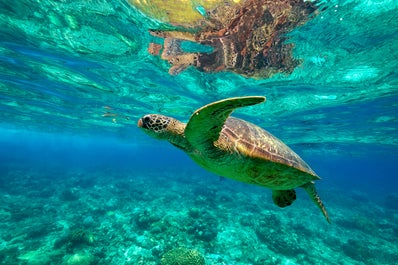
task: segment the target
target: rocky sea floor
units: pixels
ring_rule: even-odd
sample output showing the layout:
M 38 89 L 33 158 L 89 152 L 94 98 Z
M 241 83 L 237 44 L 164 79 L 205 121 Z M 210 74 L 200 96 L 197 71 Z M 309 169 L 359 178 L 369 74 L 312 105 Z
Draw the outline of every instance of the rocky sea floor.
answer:
M 57 264 L 74 265 L 103 264 L 188 265 L 201 264 L 214 265 L 317 264 L 394 264 L 398 259 L 398 194 L 387 194 L 377 202 L 371 200 L 365 192 L 339 190 L 334 187 L 320 187 L 319 192 L 326 205 L 332 220 L 331 226 L 326 222 L 320 212 L 303 191 L 298 191 L 298 200 L 291 206 L 281 210 L 272 204 L 271 191 L 208 175 L 204 176 L 195 170 L 191 172 L 119 170 L 113 168 L 88 171 L 64 168 L 38 170 L 9 165 L 3 171 L 0 182 L 0 264 L 17 264 L 42 265 Z M 197 260 L 172 261 L 179 252 L 183 256 L 193 252 Z

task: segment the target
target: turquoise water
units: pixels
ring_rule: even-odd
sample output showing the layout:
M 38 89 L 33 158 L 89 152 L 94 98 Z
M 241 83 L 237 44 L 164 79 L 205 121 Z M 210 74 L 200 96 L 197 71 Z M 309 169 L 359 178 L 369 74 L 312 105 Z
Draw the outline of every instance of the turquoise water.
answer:
M 162 27 L 161 23 L 145 16 L 123 0 L 96 1 L 68 0 L 63 1 L 1 0 L 0 8 L 0 264 L 158 264 L 167 251 L 180 247 L 199 251 L 208 264 L 254 265 L 265 264 L 393 264 L 398 258 L 398 197 L 396 165 L 398 158 L 398 17 L 396 0 L 366 0 L 324 1 L 322 12 L 303 26 L 290 33 L 288 41 L 295 44 L 293 55 L 303 61 L 292 73 L 275 75 L 267 79 L 247 78 L 231 72 L 205 73 L 191 67 L 176 76 L 168 75 L 169 64 L 147 52 L 148 44 L 154 40 L 147 30 Z M 330 226 L 303 191 L 298 189 L 298 199 L 293 205 L 282 209 L 273 205 L 270 190 L 220 178 L 201 169 L 179 150 L 167 143 L 149 137 L 136 127 L 137 119 L 148 113 L 161 113 L 187 122 L 192 112 L 206 104 L 223 98 L 260 94 L 267 97 L 266 103 L 237 110 L 234 115 L 267 129 L 295 150 L 322 178 L 317 184 L 318 191 L 328 210 L 332 221 Z

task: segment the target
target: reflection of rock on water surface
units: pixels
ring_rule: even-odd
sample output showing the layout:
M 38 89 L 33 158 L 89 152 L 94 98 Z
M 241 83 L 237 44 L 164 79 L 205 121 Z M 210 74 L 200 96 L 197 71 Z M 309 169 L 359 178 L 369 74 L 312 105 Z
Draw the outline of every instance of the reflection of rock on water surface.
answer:
M 151 35 L 164 38 L 164 45 L 150 43 L 148 51 L 154 55 L 161 54 L 161 58 L 168 61 L 172 66 L 169 71 L 170 74 L 178 74 L 189 66 L 193 66 L 205 72 L 232 71 L 248 77 L 269 77 L 276 73 L 291 73 L 300 61 L 292 57 L 293 44 L 284 44 L 285 34 L 309 20 L 316 12 L 317 8 L 315 2 L 300 0 L 257 0 L 235 1 L 195 1 L 195 3 L 205 2 L 202 6 L 196 6 L 189 1 L 183 4 L 179 1 L 165 1 L 158 5 L 165 13 L 155 12 L 142 4 L 138 4 L 133 0 L 129 1 L 148 14 L 153 16 L 174 26 L 179 26 L 178 30 L 152 30 Z M 184 41 L 190 41 L 213 47 L 213 52 L 184 52 L 180 45 Z M 185 11 L 185 15 L 177 16 Z M 185 7 L 177 6 L 176 2 Z M 169 8 L 173 5 L 173 9 Z

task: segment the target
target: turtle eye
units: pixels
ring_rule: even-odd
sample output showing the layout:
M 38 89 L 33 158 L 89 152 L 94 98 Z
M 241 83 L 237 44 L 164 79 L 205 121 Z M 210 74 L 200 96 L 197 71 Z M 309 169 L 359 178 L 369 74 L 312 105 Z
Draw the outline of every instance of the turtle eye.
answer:
M 149 116 L 145 116 L 143 119 L 144 123 L 149 123 L 151 119 L 150 118 Z

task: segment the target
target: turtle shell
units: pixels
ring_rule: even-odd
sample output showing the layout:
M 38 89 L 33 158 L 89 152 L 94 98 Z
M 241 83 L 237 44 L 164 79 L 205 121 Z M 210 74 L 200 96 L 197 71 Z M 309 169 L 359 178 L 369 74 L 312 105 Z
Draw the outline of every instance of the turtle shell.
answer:
M 228 161 L 229 166 L 235 163 L 236 179 L 246 182 L 275 189 L 284 189 L 295 188 L 311 181 L 320 179 L 318 175 L 310 168 L 308 164 L 299 157 L 296 153 L 280 140 L 265 130 L 249 122 L 236 118 L 230 116 L 226 121 L 221 131 L 220 136 L 213 145 L 227 155 L 222 158 L 224 161 Z

